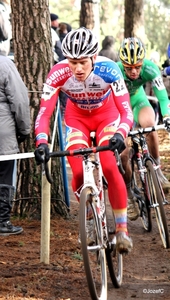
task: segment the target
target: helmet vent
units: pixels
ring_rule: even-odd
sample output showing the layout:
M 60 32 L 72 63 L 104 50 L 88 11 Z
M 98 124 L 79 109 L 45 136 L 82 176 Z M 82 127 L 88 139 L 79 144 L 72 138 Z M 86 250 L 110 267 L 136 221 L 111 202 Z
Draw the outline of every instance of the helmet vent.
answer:
M 74 58 L 78 59 L 87 57 L 91 57 L 97 53 L 98 49 L 98 43 L 97 39 L 91 30 L 82 27 L 76 30 L 73 30 L 67 34 L 62 43 L 62 51 L 64 56 L 70 58 Z

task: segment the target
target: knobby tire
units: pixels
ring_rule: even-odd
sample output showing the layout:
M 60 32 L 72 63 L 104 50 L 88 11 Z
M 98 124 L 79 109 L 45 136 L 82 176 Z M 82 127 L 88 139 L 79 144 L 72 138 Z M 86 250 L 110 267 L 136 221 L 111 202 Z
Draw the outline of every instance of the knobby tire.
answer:
M 132 175 L 132 190 L 136 193 L 134 194 L 139 195 L 140 198 L 140 199 L 138 202 L 139 207 L 140 211 L 140 216 L 143 227 L 146 231 L 150 232 L 152 229 L 152 220 L 151 213 L 150 204 L 146 191 L 145 185 L 145 181 L 141 179 L 138 167 L 138 165 L 137 161 L 135 157 L 132 157 L 131 161 Z
M 89 188 L 84 188 L 80 196 L 80 202 L 79 219 L 80 231 L 81 247 L 84 264 L 85 273 L 89 290 L 92 300 L 107 299 L 107 278 L 106 261 L 105 248 L 100 246 L 103 244 L 102 237 L 102 229 L 101 218 L 99 218 L 96 212 L 96 207 L 92 199 L 92 190 Z M 94 223 L 95 233 L 95 244 L 89 247 L 87 241 L 86 226 L 87 204 L 87 202 L 92 210 Z M 94 249 L 96 248 L 98 247 L 98 250 Z
M 159 180 L 155 172 L 152 162 L 149 160 L 147 160 L 146 163 L 147 173 L 147 177 L 148 191 L 153 199 L 154 209 L 156 217 L 158 227 L 160 235 L 164 248 L 168 248 L 170 247 L 169 232 L 163 203 L 164 200 L 161 193 L 158 180 Z

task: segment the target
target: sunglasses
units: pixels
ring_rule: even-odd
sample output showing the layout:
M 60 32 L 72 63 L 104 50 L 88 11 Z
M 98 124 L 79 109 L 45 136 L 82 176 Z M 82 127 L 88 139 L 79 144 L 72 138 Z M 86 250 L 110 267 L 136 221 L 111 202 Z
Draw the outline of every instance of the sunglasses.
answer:
M 140 66 L 136 66 L 128 67 L 124 67 L 125 70 L 130 71 L 133 69 L 139 70 L 142 66 L 141 64 Z

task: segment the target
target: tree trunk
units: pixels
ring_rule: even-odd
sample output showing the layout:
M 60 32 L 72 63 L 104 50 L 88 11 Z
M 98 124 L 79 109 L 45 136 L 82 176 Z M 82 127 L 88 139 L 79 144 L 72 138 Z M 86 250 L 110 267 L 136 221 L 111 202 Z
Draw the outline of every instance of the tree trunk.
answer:
M 100 0 L 81 0 L 80 20 L 80 27 L 85 27 L 89 29 L 93 30 L 94 33 L 99 39 L 100 35 L 100 21 L 99 6 Z
M 21 147 L 21 152 L 32 152 L 35 148 L 34 125 L 39 108 L 39 103 L 44 82 L 53 62 L 51 35 L 50 23 L 49 2 L 48 0 L 29 0 L 25 1 L 15 0 L 11 0 L 12 27 L 13 33 L 14 57 L 15 63 L 22 78 L 28 89 L 30 104 L 31 130 L 30 137 Z M 23 159 L 18 161 L 17 176 L 17 182 L 16 199 L 22 199 L 22 201 L 18 201 L 15 203 L 14 210 L 15 213 L 20 212 L 20 215 L 27 214 L 34 211 L 39 215 L 41 200 L 41 171 L 40 167 L 37 167 L 34 159 Z M 57 179 L 54 183 L 52 189 L 52 197 L 57 197 L 61 198 L 61 174 L 61 166 L 60 161 L 54 166 L 54 171 L 57 175 Z M 53 120 L 50 124 L 52 129 Z
M 125 30 L 124 34 L 125 38 L 130 37 L 140 37 L 143 41 L 145 37 L 144 24 L 144 13 L 143 15 L 144 10 L 143 9 L 144 5 L 143 0 L 125 0 L 125 21 L 124 26 Z
M 92 1 L 88 0 L 81 0 L 81 4 L 80 17 L 80 27 L 82 27 L 82 26 L 92 30 L 94 28 L 95 22 L 93 9 L 93 5 L 94 5 Z

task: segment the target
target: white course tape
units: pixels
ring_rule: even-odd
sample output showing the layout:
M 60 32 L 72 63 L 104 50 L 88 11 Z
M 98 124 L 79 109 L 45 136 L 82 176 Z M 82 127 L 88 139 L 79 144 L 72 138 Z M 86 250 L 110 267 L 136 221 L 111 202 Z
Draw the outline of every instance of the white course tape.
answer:
M 34 157 L 34 152 L 29 152 L 27 153 L 22 153 L 7 155 L 0 155 L 0 161 L 5 161 L 10 160 L 21 159 L 30 158 Z

